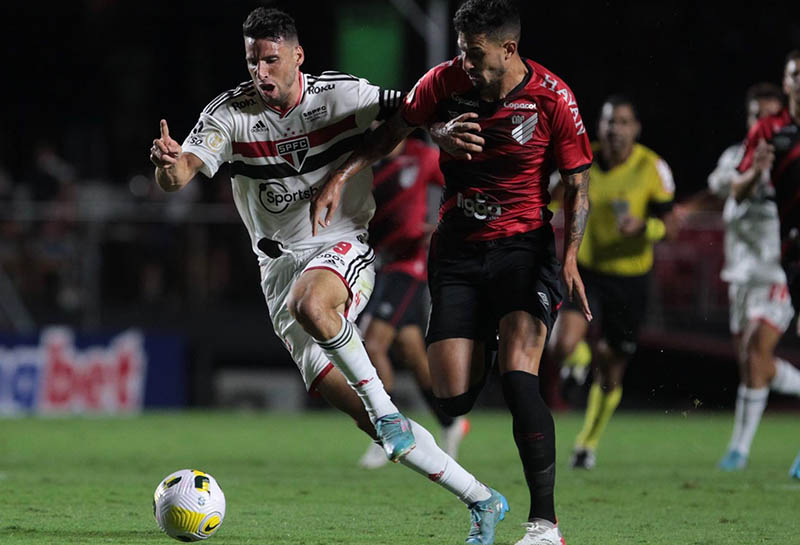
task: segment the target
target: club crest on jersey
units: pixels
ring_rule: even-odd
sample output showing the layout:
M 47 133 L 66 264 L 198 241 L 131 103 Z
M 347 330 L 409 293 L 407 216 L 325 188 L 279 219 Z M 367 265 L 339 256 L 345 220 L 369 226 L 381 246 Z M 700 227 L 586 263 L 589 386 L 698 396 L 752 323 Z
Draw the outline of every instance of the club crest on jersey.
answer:
M 276 144 L 277 151 L 280 157 L 290 165 L 297 171 L 300 172 L 310 147 L 309 139 L 306 135 L 301 137 L 283 141 Z
M 519 144 L 523 145 L 531 139 L 536 126 L 538 122 L 538 113 L 535 112 L 534 114 L 526 118 L 522 115 L 518 115 L 512 116 L 512 123 L 517 125 L 511 132 L 512 136 Z

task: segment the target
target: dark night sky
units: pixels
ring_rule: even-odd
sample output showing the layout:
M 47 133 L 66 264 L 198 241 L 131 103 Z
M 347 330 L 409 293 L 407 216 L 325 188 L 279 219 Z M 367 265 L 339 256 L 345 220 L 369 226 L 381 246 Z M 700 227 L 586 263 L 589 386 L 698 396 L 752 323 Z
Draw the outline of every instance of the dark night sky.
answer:
M 121 184 L 132 174 L 151 171 L 146 153 L 162 116 L 169 118 L 173 134 L 182 138 L 206 103 L 222 91 L 247 78 L 240 35 L 241 22 L 256 2 L 85 0 L 81 2 L 6 3 L 0 8 L 5 84 L 0 160 L 18 179 L 24 179 L 35 142 L 49 140 L 87 177 L 104 177 Z M 622 92 L 638 102 L 643 124 L 642 142 L 659 152 L 673 168 L 679 193 L 684 195 L 702 187 L 721 150 L 744 135 L 743 95 L 748 85 L 765 79 L 779 84 L 785 53 L 800 46 L 800 3 L 796 1 L 747 3 L 735 10 L 720 3 L 670 2 L 520 2 L 523 19 L 522 53 L 550 68 L 573 88 L 588 126 L 593 129 L 599 107 L 608 94 Z M 307 58 L 305 70 L 311 73 L 337 68 L 333 52 L 335 14 L 344 1 L 314 2 L 272 2 L 295 15 Z M 410 28 L 403 79 L 408 89 L 427 68 L 419 40 Z M 452 54 L 456 54 L 452 30 L 442 29 L 449 32 Z M 451 14 L 459 2 L 451 0 Z

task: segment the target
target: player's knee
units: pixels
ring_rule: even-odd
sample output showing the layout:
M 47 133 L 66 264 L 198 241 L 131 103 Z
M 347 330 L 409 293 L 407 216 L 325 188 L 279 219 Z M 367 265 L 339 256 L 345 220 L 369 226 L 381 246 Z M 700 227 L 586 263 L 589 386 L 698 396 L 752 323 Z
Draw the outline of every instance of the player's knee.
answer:
M 435 398 L 440 409 L 447 415 L 451 417 L 456 417 L 461 416 L 469 412 L 472 408 L 475 402 L 477 396 L 471 391 L 453 397 L 445 398 Z
M 321 300 L 312 293 L 305 292 L 297 296 L 292 296 L 286 304 L 291 315 L 304 327 L 320 322 L 326 314 L 328 310 Z

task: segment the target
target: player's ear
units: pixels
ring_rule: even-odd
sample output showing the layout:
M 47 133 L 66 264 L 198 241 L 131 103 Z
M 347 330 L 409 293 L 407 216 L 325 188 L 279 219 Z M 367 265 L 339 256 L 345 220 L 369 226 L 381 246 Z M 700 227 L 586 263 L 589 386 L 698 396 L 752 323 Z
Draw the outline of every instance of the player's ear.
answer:
M 296 45 L 294 49 L 295 60 L 296 64 L 298 67 L 302 65 L 304 61 L 304 51 L 301 45 Z
M 504 54 L 504 59 L 507 60 L 511 58 L 517 51 L 518 45 L 516 41 L 510 40 L 503 44 Z

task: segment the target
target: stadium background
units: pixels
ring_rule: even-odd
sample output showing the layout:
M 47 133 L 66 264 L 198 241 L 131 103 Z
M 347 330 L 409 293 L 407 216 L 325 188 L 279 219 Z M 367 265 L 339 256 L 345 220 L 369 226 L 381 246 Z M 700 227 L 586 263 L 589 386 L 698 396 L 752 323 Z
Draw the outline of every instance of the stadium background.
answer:
M 79 2 L 5 3 L 1 9 L 5 85 L 0 138 L 0 323 L 0 411 L 76 409 L 128 410 L 130 402 L 123 394 L 110 401 L 109 394 L 132 369 L 124 331 L 137 329 L 147 364 L 146 382 L 132 394 L 148 406 L 247 405 L 294 408 L 317 405 L 302 394 L 300 380 L 282 345 L 271 332 L 248 240 L 232 205 L 226 172 L 169 197 L 155 188 L 147 151 L 163 116 L 179 141 L 191 128 L 203 106 L 220 92 L 247 78 L 239 29 L 254 2 L 173 2 L 90 0 Z M 673 168 L 679 199 L 701 190 L 722 149 L 744 136 L 744 90 L 755 81 L 779 81 L 784 54 L 800 44 L 800 14 L 794 2 L 745 3 L 738 10 L 691 2 L 626 2 L 520 3 L 523 20 L 522 53 L 554 70 L 572 86 L 590 130 L 606 95 L 623 92 L 637 101 L 643 124 L 642 142 L 662 155 Z M 677 242 L 659 246 L 650 307 L 641 349 L 628 374 L 623 408 L 675 409 L 730 407 L 737 380 L 728 338 L 726 288 L 717 278 L 722 253 L 720 222 L 714 213 L 695 217 Z M 399 1 L 272 2 L 296 16 L 309 74 L 331 69 L 353 72 L 383 86 L 407 90 L 429 66 L 424 41 L 399 9 L 414 2 Z M 416 2 L 445 8 L 447 23 L 434 34 L 444 41 L 447 57 L 455 56 L 455 37 L 448 23 L 458 1 Z M 95 375 L 88 347 L 118 347 L 102 357 Z M 788 334 L 781 351 L 800 362 L 800 344 Z M 45 341 L 45 336 L 67 343 L 64 358 Z M 488 405 L 501 401 L 491 387 L 483 400 Z M 44 355 L 29 355 L 21 348 L 40 345 Z M 792 400 L 778 399 L 777 408 L 798 407 Z M 68 329 L 44 330 L 54 324 Z

